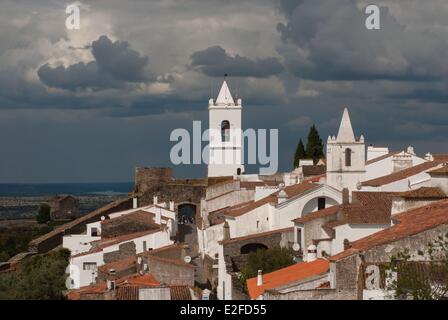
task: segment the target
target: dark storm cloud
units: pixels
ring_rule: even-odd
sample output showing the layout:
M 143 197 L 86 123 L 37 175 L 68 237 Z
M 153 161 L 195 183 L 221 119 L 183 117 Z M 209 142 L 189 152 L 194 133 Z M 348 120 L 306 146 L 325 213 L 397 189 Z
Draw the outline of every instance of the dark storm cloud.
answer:
M 139 82 L 145 80 L 144 69 L 148 64 L 148 57 L 143 57 L 136 51 L 130 48 L 128 42 L 124 41 L 117 41 L 113 42 L 106 36 L 102 36 L 97 40 L 92 42 L 91 50 L 95 60 L 88 63 L 81 62 L 67 67 L 61 66 L 53 68 L 47 64 L 43 65 L 38 71 L 38 75 L 41 81 L 48 86 L 62 89 L 71 90 L 90 88 L 98 89 L 105 88 L 117 88 L 123 85 L 127 82 Z
M 323 0 L 306 0 L 297 2 L 296 6 L 290 1 L 282 1 L 284 9 L 288 11 L 287 18 L 287 23 L 281 23 L 277 26 L 285 46 L 279 47 L 279 53 L 284 57 L 287 68 L 298 77 L 306 79 L 319 80 L 383 80 L 406 81 L 431 81 L 438 80 L 446 76 L 448 65 L 444 56 L 448 46 L 446 38 L 433 30 L 422 31 L 409 29 L 399 23 L 387 7 L 381 7 L 381 30 L 368 30 L 365 26 L 366 15 L 363 8 L 359 8 L 356 0 L 327 1 Z
M 214 77 L 221 77 L 226 74 L 237 77 L 250 77 L 263 78 L 278 74 L 283 71 L 283 67 L 280 63 L 277 58 L 271 58 L 257 59 L 253 60 L 239 55 L 232 56 L 225 51 L 221 46 L 213 46 L 204 50 L 193 53 L 191 57 L 192 66 L 209 76 Z

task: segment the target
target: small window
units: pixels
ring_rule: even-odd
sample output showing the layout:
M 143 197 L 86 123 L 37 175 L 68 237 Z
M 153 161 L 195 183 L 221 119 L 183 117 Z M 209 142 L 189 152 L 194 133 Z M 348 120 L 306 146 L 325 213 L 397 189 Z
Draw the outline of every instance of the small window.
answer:
M 325 197 L 319 197 L 318 200 L 318 210 L 320 210 L 325 209 L 326 205 L 326 201 Z
M 257 220 L 256 224 L 257 222 L 257 230 L 259 227 L 259 221 Z
M 349 167 L 350 165 L 351 167 L 352 159 L 352 150 L 349 148 L 348 147 L 345 151 L 345 166 Z
M 96 271 L 97 269 L 97 263 L 93 262 L 84 262 L 83 265 L 83 270 L 92 270 Z
M 145 241 L 143 241 L 143 250 L 144 252 L 147 251 L 147 242 Z
M 221 134 L 222 142 L 226 142 L 230 141 L 230 122 L 227 120 L 223 120 L 221 124 Z
M 95 236 L 94 237 L 98 236 L 98 229 L 96 227 L 92 227 L 94 228 L 91 228 L 91 236 Z

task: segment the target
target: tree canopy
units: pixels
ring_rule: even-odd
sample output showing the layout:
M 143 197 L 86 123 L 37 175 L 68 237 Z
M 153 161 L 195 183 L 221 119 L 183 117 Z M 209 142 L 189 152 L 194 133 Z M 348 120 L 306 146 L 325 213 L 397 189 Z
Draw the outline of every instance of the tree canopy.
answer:
M 305 148 L 302 139 L 300 139 L 295 151 L 294 160 L 294 168 L 297 168 L 301 159 L 312 159 L 315 165 L 322 157 L 323 159 L 324 155 L 324 146 L 320 137 L 317 129 L 315 125 L 312 125 L 310 128 L 307 139 L 306 150 Z
M 69 261 L 70 253 L 67 249 L 63 249 L 44 255 L 37 255 L 23 261 L 19 270 L 0 274 L 0 299 L 29 300 L 58 300 L 64 298 L 63 291 L 67 289 L 65 284 L 66 278 L 65 271 Z

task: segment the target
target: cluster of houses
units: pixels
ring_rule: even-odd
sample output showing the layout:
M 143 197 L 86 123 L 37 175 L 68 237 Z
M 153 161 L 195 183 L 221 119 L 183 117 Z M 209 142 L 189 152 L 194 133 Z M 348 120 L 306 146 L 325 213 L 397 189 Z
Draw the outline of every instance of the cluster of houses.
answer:
M 63 237 L 63 246 L 71 251 L 68 282 L 70 299 L 209 299 L 210 290 L 220 300 L 249 299 L 393 299 L 382 273 L 378 273 L 378 279 L 374 278 L 378 266 L 389 263 L 394 256 L 406 249 L 412 261 L 425 261 L 419 253 L 434 239 L 448 233 L 448 155 L 432 155 L 418 156 L 412 147 L 399 151 L 365 145 L 365 137 L 355 137 L 348 110 L 344 109 L 337 135 L 328 137 L 326 157 L 317 163 L 305 159 L 291 172 L 270 175 L 246 174 L 240 163 L 209 165 L 209 182 L 196 206 L 195 225 L 188 241 L 182 236 L 179 221 L 179 206 L 166 195 L 152 191 L 152 203 L 139 206 L 141 195 L 133 195 L 132 208 L 102 215 L 95 221 L 87 223 L 82 234 L 68 234 Z M 233 146 L 235 140 L 226 138 L 241 127 L 241 98 L 236 104 L 225 81 L 217 99 L 209 101 L 210 128 L 223 130 L 222 144 L 213 145 L 213 152 L 240 152 L 240 144 Z M 241 284 L 241 272 L 251 252 L 270 248 L 288 248 L 294 257 L 295 264 L 269 273 L 259 270 L 258 275 Z M 169 199 L 161 203 L 157 199 Z

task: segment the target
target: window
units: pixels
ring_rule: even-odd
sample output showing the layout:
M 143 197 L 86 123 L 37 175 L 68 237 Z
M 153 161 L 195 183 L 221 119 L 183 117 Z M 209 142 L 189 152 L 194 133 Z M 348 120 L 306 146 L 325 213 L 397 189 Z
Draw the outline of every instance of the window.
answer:
M 147 251 L 147 242 L 145 241 L 143 241 L 143 250 L 144 252 Z
M 318 210 L 320 210 L 325 209 L 326 205 L 326 199 L 323 197 L 319 197 L 318 200 Z
M 91 236 L 95 236 L 94 237 L 98 236 L 98 229 L 94 227 L 92 228 L 91 229 Z
M 257 220 L 256 224 L 257 222 L 257 230 L 259 227 L 259 221 Z
M 97 263 L 95 262 L 84 262 L 83 265 L 83 270 L 97 270 Z
M 347 148 L 345 151 L 345 166 L 349 167 L 350 165 L 351 167 L 352 150 L 349 148 Z
M 230 141 L 230 122 L 227 120 L 223 120 L 221 124 L 221 134 L 222 142 L 226 142 Z

